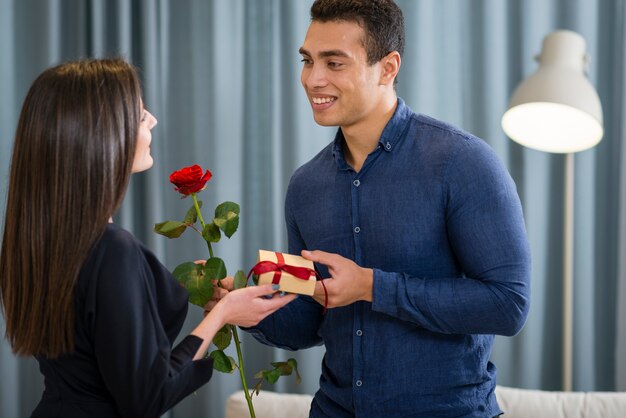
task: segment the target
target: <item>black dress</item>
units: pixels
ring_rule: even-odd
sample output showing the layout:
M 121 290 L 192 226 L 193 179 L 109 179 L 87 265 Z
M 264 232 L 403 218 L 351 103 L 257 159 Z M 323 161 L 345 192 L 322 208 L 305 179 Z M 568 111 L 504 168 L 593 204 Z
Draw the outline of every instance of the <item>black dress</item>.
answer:
M 212 373 L 212 359 L 191 361 L 202 342 L 200 338 L 189 335 L 173 348 L 173 343 L 181 329 L 187 313 L 188 295 L 156 257 L 129 233 L 116 225 L 110 223 L 82 267 L 76 290 L 76 319 L 75 352 L 53 360 L 38 356 L 40 369 L 45 378 L 45 392 L 31 417 L 158 417 L 209 380 Z

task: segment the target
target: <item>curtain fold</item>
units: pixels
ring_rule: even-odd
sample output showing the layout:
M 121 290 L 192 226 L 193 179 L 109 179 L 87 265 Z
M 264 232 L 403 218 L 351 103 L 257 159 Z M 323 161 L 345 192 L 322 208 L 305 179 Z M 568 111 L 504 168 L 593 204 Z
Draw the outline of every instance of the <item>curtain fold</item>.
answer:
M 607 328 L 606 332 L 614 332 L 616 342 L 614 346 L 608 348 L 616 360 L 616 390 L 626 391 L 626 337 L 626 217 L 623 212 L 626 207 L 626 193 L 622 190 L 626 184 L 626 146 L 616 147 L 612 158 L 617 160 L 618 171 L 613 173 L 617 185 L 614 189 L 616 194 L 617 210 L 621 212 L 615 231 L 618 235 L 616 248 L 618 261 L 617 266 L 615 302 L 617 306 L 614 331 Z M 617 69 L 613 72 L 609 72 L 607 80 L 607 87 L 612 93 L 608 102 L 612 109 L 610 121 L 611 130 L 613 131 L 616 143 L 622 143 L 626 138 L 626 105 L 626 84 L 623 71 L 626 67 L 626 33 L 623 23 L 617 23 L 626 21 L 626 3 L 618 2 L 606 8 L 605 16 L 609 16 L 615 25 L 611 41 L 611 47 L 607 59 L 607 67 Z
M 309 22 L 310 1 L 272 0 L 0 0 L 0 165 L 0 176 L 7 177 L 14 132 L 21 103 L 31 82 L 44 68 L 65 60 L 88 57 L 123 56 L 139 67 L 143 82 L 145 105 L 160 121 L 153 131 L 154 168 L 134 176 L 125 202 L 114 220 L 133 232 L 171 269 L 181 262 L 206 257 L 206 249 L 192 233 L 172 242 L 152 232 L 153 223 L 182 217 L 191 202 L 179 198 L 167 180 L 172 170 L 197 163 L 212 170 L 214 177 L 200 196 L 208 214 L 223 200 L 241 203 L 241 229 L 230 239 L 223 238 L 215 247 L 216 255 L 224 259 L 231 275 L 254 264 L 257 249 L 286 250 L 282 202 L 291 173 L 333 139 L 335 129 L 316 126 L 299 80 L 301 64 L 298 52 Z M 499 124 L 515 85 L 536 70 L 543 37 L 556 29 L 570 29 L 584 36 L 591 61 L 587 72 L 603 103 L 605 135 L 599 146 L 575 155 L 575 308 L 574 390 L 626 390 L 626 173 L 625 126 L 626 12 L 623 0 L 396 0 L 405 13 L 406 48 L 399 77 L 398 92 L 414 110 L 448 121 L 483 138 L 494 148 L 513 176 L 522 200 L 533 258 L 531 311 L 525 328 L 514 338 L 497 337 L 493 355 L 500 385 L 557 390 L 561 388 L 561 336 L 564 156 L 527 149 L 507 139 Z M 42 382 L 34 360 L 15 358 L 5 340 L 0 342 L 0 416 L 27 416 L 41 396 Z M 264 390 L 315 393 L 324 347 L 293 353 L 264 347 L 244 335 L 244 355 L 250 383 L 255 372 L 280 359 L 297 358 L 304 383 L 295 386 L 292 378 L 284 378 L 274 387 L 265 383 Z M 169 417 L 203 416 L 222 418 L 225 398 L 239 387 L 238 376 L 216 373 L 210 383 L 170 411 Z M 183 332 L 189 332 L 202 316 L 193 306 Z M 0 182 L 0 216 L 3 220 L 7 181 Z

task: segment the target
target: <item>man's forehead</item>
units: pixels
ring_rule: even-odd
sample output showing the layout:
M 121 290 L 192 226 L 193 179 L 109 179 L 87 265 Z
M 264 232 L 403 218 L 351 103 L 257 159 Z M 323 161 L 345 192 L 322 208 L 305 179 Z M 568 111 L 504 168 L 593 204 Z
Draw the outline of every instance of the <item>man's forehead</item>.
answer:
M 340 21 L 323 22 L 313 21 L 309 27 L 304 41 L 300 49 L 300 53 L 312 56 L 349 56 L 358 55 L 360 51 L 365 52 L 363 40 L 364 36 L 364 31 L 356 22 Z

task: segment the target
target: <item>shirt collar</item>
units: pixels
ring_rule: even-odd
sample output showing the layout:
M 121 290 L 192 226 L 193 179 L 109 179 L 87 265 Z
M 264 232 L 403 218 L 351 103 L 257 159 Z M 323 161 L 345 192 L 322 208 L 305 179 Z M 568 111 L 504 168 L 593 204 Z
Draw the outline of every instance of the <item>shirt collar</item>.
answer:
M 410 109 L 401 98 L 398 98 L 398 102 L 394 114 L 385 127 L 379 141 L 381 148 L 387 152 L 392 152 L 401 139 L 412 113 Z
M 410 118 L 412 113 L 410 109 L 401 98 L 398 98 L 395 112 L 385 127 L 379 140 L 379 147 L 386 152 L 392 152 L 401 139 L 407 123 Z M 343 155 L 343 144 L 345 140 L 341 128 L 339 128 L 336 134 L 333 147 L 333 156 L 340 169 L 350 169 Z

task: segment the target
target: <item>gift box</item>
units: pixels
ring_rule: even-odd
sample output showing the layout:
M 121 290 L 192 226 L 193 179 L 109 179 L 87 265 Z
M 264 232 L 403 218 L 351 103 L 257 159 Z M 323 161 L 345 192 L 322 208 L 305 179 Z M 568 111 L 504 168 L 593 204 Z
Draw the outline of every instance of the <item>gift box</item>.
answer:
M 315 290 L 316 278 L 313 262 L 306 259 L 300 256 L 263 250 L 259 250 L 257 268 L 259 285 L 276 283 L 280 285 L 280 290 L 286 292 L 307 295 L 313 295 Z

